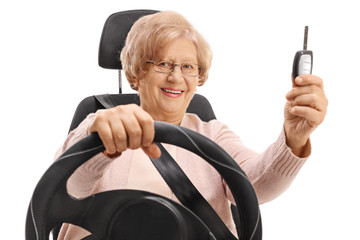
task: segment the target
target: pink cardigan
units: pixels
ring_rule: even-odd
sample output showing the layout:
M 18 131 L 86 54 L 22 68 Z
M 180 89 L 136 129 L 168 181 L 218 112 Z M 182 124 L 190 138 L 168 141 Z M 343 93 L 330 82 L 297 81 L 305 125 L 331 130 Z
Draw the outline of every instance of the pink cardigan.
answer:
M 248 148 L 240 141 L 239 137 L 226 126 L 217 120 L 213 120 L 209 122 L 203 122 L 195 114 L 186 114 L 180 125 L 198 132 L 213 140 L 229 153 L 245 172 L 253 185 L 260 204 L 273 200 L 288 188 L 307 158 L 297 158 L 286 145 L 284 131 L 282 131 L 277 141 L 272 144 L 261 154 L 256 153 Z M 94 157 L 78 169 L 68 181 L 68 190 L 71 195 L 81 198 L 99 192 L 110 190 L 127 188 L 134 185 L 134 174 L 129 174 L 129 172 L 139 171 L 134 163 L 133 155 L 139 150 L 127 150 L 117 159 L 110 159 L 101 153 Z M 232 232 L 236 234 L 235 226 L 231 214 L 229 206 L 232 199 L 231 193 L 220 175 L 206 162 L 197 156 L 181 148 L 175 148 L 175 159 L 195 186 L 212 206 Z M 140 186 L 136 189 L 147 188 L 148 191 L 158 193 L 177 201 L 176 197 L 170 191 L 166 191 L 166 186 L 162 184 L 146 185 L 150 181 L 157 182 L 162 181 L 160 176 L 156 171 L 148 170 L 148 176 L 136 178 L 135 186 Z M 69 147 L 89 134 L 89 128 L 96 117 L 96 113 L 90 115 L 73 131 L 69 134 L 64 144 L 56 154 L 56 158 Z M 80 239 L 88 235 L 88 232 L 73 225 L 64 224 L 58 239 Z

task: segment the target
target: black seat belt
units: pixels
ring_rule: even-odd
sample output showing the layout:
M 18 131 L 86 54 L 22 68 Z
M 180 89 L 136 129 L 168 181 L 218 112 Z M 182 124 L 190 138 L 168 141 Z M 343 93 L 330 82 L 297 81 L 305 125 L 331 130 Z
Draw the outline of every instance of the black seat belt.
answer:
M 163 146 L 162 144 L 156 143 L 159 147 L 161 151 L 161 157 L 157 159 L 150 158 L 153 163 L 163 178 L 175 195 L 183 205 L 190 209 L 193 212 L 207 225 L 210 230 L 214 235 L 216 239 L 221 240 L 235 240 L 237 239 L 230 231 L 212 207 L 195 187 L 180 167 L 172 157 Z

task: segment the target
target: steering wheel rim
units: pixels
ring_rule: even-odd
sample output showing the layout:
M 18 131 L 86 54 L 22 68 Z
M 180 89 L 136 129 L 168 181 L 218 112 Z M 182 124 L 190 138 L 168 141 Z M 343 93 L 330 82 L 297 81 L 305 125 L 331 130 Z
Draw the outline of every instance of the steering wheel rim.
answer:
M 170 144 L 187 149 L 201 157 L 214 167 L 224 179 L 228 185 L 233 195 L 241 221 L 239 239 L 245 240 L 252 239 L 261 239 L 261 219 L 256 194 L 251 184 L 244 173 L 233 159 L 219 146 L 211 140 L 204 136 L 194 131 L 180 126 L 162 122 L 155 122 L 155 135 L 154 142 L 160 142 Z M 26 224 L 26 239 L 47 239 L 51 229 L 57 225 L 66 221 L 68 217 L 63 217 L 62 222 L 59 222 L 59 215 L 62 215 L 61 210 L 54 209 L 53 205 L 74 201 L 76 201 L 67 194 L 66 185 L 67 180 L 78 167 L 95 155 L 105 150 L 105 149 L 97 133 L 93 133 L 72 146 L 66 151 L 53 163 L 40 180 L 36 187 L 29 206 L 28 214 Z M 79 204 L 75 202 L 74 209 L 80 208 Z M 48 199 L 43 198 L 44 194 L 50 196 Z M 44 221 L 47 216 L 50 220 Z M 92 201 L 86 199 L 83 201 Z

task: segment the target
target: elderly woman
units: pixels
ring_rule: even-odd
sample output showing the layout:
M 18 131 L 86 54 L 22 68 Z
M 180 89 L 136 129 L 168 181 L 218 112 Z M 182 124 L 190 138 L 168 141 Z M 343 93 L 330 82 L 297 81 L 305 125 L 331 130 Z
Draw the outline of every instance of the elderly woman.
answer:
M 65 143 L 56 155 L 58 156 L 73 144 L 93 132 L 98 133 L 106 149 L 104 153 L 98 154 L 77 170 L 68 181 L 68 192 L 74 196 L 80 198 L 99 192 L 125 188 L 151 191 L 177 201 L 175 196 L 152 164 L 147 155 L 156 158 L 161 154 L 159 148 L 152 142 L 154 137 L 154 120 L 177 124 L 194 130 L 213 140 L 228 152 L 246 173 L 254 186 L 260 203 L 265 203 L 279 196 L 291 183 L 310 154 L 311 150 L 309 136 L 324 119 L 327 107 L 327 100 L 323 90 L 323 83 L 319 77 L 311 75 L 302 75 L 293 80 L 293 87 L 286 96 L 284 127 L 277 140 L 261 154 L 256 153 L 246 147 L 240 140 L 238 136 L 225 125 L 217 120 L 202 122 L 196 115 L 185 112 L 198 86 L 203 85 L 208 78 L 212 55 L 209 45 L 187 20 L 175 12 L 166 11 L 140 18 L 133 26 L 128 35 L 121 57 L 126 76 L 132 88 L 138 91 L 142 105 L 125 105 L 106 110 L 100 110 L 90 115 L 74 130 L 69 134 Z M 232 199 L 229 190 L 218 173 L 204 161 L 196 161 L 196 156 L 182 149 L 166 144 L 165 147 L 233 233 L 236 233 L 229 206 Z M 58 239 L 80 239 L 88 235 L 88 232 L 73 225 L 64 224 Z

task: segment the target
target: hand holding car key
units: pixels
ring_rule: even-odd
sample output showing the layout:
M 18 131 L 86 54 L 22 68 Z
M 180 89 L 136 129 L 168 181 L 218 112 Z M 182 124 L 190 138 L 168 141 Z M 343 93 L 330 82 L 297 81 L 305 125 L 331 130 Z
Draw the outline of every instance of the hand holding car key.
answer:
M 286 144 L 291 148 L 293 153 L 298 156 L 305 157 L 309 155 L 311 151 L 310 138 L 311 133 L 321 124 L 325 117 L 327 110 L 328 101 L 325 95 L 322 78 L 312 75 L 313 57 L 312 51 L 307 50 L 308 27 L 306 25 L 305 29 L 303 50 L 297 51 L 293 62 L 292 81 L 292 89 L 287 93 L 286 97 L 287 101 L 285 105 L 285 118 L 284 125 L 285 133 L 287 137 Z

